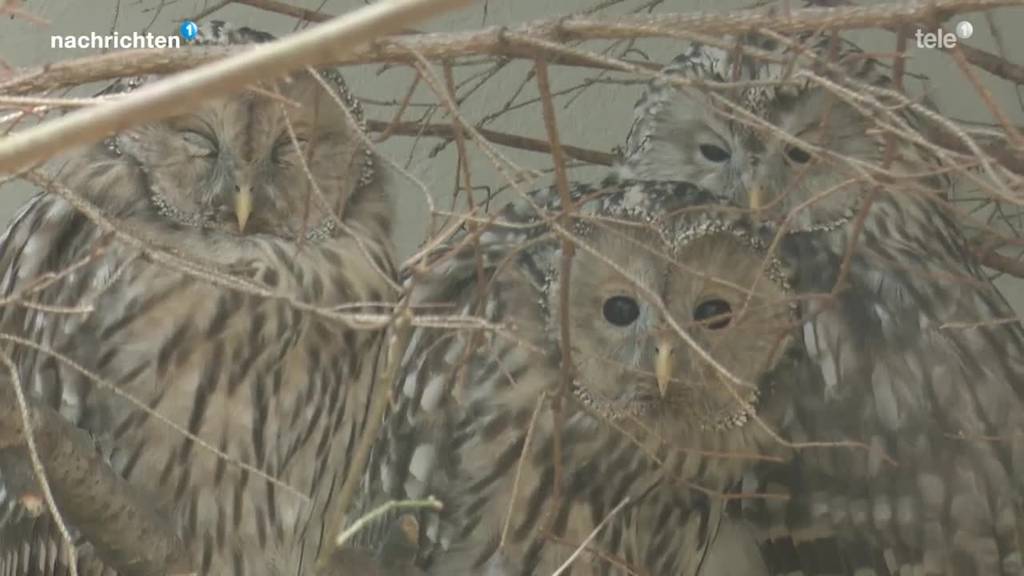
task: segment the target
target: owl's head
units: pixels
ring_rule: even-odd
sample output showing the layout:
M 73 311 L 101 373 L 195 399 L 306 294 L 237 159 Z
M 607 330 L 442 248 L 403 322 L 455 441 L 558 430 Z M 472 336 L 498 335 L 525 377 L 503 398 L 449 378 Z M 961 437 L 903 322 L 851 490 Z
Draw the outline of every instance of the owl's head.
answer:
M 262 83 L 230 96 L 201 102 L 189 113 L 126 130 L 107 142 L 111 151 L 139 168 L 153 212 L 182 225 L 237 234 L 272 234 L 287 238 L 330 236 L 351 195 L 374 179 L 373 157 L 357 135 L 362 112 L 336 72 L 322 71 L 319 79 L 304 70 L 285 78 Z M 206 43 L 260 43 L 274 38 L 268 34 L 216 24 L 204 29 Z M 139 85 L 139 81 L 123 84 L 121 90 Z M 351 120 L 342 105 L 352 112 Z
M 707 206 L 699 209 L 664 206 L 667 193 L 677 195 L 680 190 L 648 182 L 620 195 L 621 205 L 609 211 L 607 203 L 597 216 L 584 221 L 575 230 L 587 248 L 577 249 L 572 261 L 568 298 L 576 397 L 605 418 L 634 420 L 666 433 L 719 432 L 742 426 L 755 411 L 775 368 L 791 350 L 796 307 L 784 272 L 778 261 L 768 255 L 764 242 L 736 213 Z M 549 292 L 550 334 L 560 334 L 560 288 L 556 279 Z M 625 208 L 632 195 L 658 211 Z M 719 368 L 724 368 L 742 383 L 736 383 Z M 690 343 L 679 332 L 689 334 Z
M 755 36 L 740 40 L 732 51 L 694 44 L 663 71 L 670 76 L 714 83 L 734 83 L 731 87 L 697 86 L 676 88 L 664 81 L 655 82 L 635 106 L 635 121 L 627 141 L 627 156 L 621 170 L 626 177 L 690 181 L 737 204 L 776 219 L 793 211 L 792 229 L 826 228 L 851 218 L 866 188 L 865 164 L 880 166 L 885 154 L 885 142 L 879 134 L 873 119 L 823 86 L 796 74 L 799 70 L 812 68 L 825 78 L 848 77 L 859 83 L 891 88 L 891 83 L 878 64 L 844 43 L 834 69 L 824 69 L 805 58 L 797 58 L 789 47 Z M 808 52 L 830 61 L 827 40 L 808 43 Z M 917 174 L 928 170 L 917 166 Z M 749 53 L 760 50 L 757 58 Z

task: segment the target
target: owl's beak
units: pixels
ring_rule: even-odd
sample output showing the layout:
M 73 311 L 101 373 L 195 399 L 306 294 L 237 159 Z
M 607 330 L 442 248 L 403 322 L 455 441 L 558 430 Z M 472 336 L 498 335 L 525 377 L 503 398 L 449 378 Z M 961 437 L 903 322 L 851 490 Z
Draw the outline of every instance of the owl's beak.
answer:
M 248 185 L 237 189 L 234 200 L 234 209 L 240 232 L 243 232 L 250 217 L 252 211 L 253 199 L 251 189 Z
M 748 196 L 750 209 L 755 213 L 761 210 L 765 203 L 763 188 L 758 184 L 754 184 L 748 188 Z
M 673 370 L 673 346 L 667 337 L 661 337 L 658 342 L 655 372 L 656 379 L 660 395 L 662 398 L 666 397 Z

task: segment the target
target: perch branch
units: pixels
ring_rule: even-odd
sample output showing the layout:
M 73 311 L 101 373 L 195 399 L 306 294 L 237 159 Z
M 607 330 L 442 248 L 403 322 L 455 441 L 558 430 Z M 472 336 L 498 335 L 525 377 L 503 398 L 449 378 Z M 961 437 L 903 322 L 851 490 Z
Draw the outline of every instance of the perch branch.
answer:
M 198 101 L 229 94 L 264 78 L 278 76 L 308 65 L 322 64 L 336 54 L 345 52 L 382 35 L 447 10 L 468 4 L 468 0 L 393 0 L 369 5 L 332 21 L 264 45 L 253 47 L 237 55 L 143 87 L 122 100 L 71 113 L 66 116 L 14 134 L 0 142 L 0 173 L 13 173 L 45 160 L 68 148 L 88 144 L 133 125 L 179 114 L 194 108 Z
M 388 38 L 344 52 L 323 50 L 321 64 L 342 65 L 403 62 L 412 63 L 411 53 L 418 53 L 429 59 L 442 60 L 471 55 L 486 55 L 532 59 L 545 58 L 552 64 L 608 68 L 591 58 L 574 57 L 563 53 L 550 53 L 536 46 L 513 41 L 510 37 L 523 36 L 559 43 L 588 40 L 657 37 L 678 37 L 697 32 L 705 35 L 730 34 L 766 29 L 785 34 L 826 29 L 850 29 L 877 26 L 911 25 L 938 14 L 947 17 L 960 13 L 1018 5 L 1020 0 L 936 0 L 932 2 L 901 5 L 851 6 L 828 8 L 807 8 L 789 11 L 784 17 L 764 9 L 752 9 L 721 13 L 699 13 L 620 16 L 612 20 L 584 18 L 562 18 L 539 20 L 513 27 L 495 26 L 467 32 L 421 34 Z M 181 71 L 245 48 L 210 49 L 200 50 L 132 50 L 54 63 L 24 72 L 0 84 L 0 93 L 16 95 L 127 76 Z M 658 69 L 657 65 L 645 63 L 638 65 Z M 975 51 L 966 50 L 968 61 Z
M 371 132 L 387 132 L 393 135 L 455 139 L 455 132 L 452 125 L 439 123 L 423 124 L 412 122 L 400 122 L 396 123 L 373 120 L 369 120 L 366 125 Z M 488 129 L 479 126 L 475 129 L 482 136 L 492 143 L 525 150 L 543 153 L 551 153 L 551 144 L 546 140 L 526 137 Z M 611 166 L 617 158 L 614 154 L 563 144 L 562 149 L 566 156 L 573 159 L 600 165 Z M 465 134 L 465 138 L 472 138 L 472 134 Z
M 152 506 L 152 498 L 141 494 L 110 468 L 99 456 L 90 437 L 49 407 L 30 405 L 31 436 L 35 450 L 45 470 L 47 482 L 63 518 L 76 528 L 94 548 L 102 561 L 124 575 L 188 574 L 188 555 L 185 547 L 174 531 L 174 523 L 159 514 Z M 12 387 L 5 382 L 0 387 L 0 447 L 24 446 L 28 438 Z

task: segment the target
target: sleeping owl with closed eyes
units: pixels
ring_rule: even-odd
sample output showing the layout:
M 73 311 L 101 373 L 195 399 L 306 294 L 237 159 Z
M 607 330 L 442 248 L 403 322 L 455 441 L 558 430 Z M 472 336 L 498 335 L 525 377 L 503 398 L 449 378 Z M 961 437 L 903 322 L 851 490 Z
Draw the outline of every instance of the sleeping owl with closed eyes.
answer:
M 59 185 L 97 207 L 117 228 L 141 238 L 148 249 L 113 237 L 56 193 L 41 193 L 23 208 L 0 241 L 0 290 L 5 298 L 21 293 L 27 304 L 0 309 L 0 331 L 35 345 L 4 343 L 31 400 L 54 409 L 93 440 L 101 457 L 161 514 L 189 548 L 187 562 L 196 573 L 265 576 L 308 574 L 323 541 L 323 516 L 332 491 L 347 472 L 347 454 L 362 425 L 381 331 L 352 320 L 345 312 L 366 311 L 395 297 L 390 207 L 386 184 L 362 138 L 360 107 L 335 71 L 313 73 L 303 71 L 243 88 L 233 95 L 198 102 L 190 112 L 128 129 L 95 146 L 72 153 L 59 172 Z M 69 550 L 48 512 L 24 504 L 39 500 L 39 490 L 23 450 L 0 450 L 0 573 L 21 576 L 67 574 Z M 144 570 L 71 524 L 81 574 Z M 248 44 L 273 40 L 269 34 L 214 22 L 202 27 L 200 43 Z M 120 82 L 114 91 L 132 91 L 142 79 Z M 40 276 L 57 279 L 33 290 Z M 84 313 L 58 313 L 59 309 L 85 309 Z M 161 251 L 180 259 L 175 266 Z

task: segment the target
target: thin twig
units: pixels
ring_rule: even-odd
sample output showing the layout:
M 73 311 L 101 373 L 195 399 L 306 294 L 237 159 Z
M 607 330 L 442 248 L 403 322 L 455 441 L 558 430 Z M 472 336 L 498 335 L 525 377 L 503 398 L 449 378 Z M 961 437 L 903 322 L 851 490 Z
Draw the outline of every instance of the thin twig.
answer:
M 230 94 L 262 79 L 276 77 L 306 66 L 323 64 L 334 54 L 345 53 L 364 43 L 407 25 L 467 4 L 469 0 L 389 0 L 366 6 L 315 28 L 308 29 L 267 44 L 256 46 L 233 56 L 145 86 L 122 99 L 75 112 L 35 127 L 11 135 L 0 142 L 0 173 L 15 173 L 75 146 L 89 144 L 134 125 L 169 117 L 194 109 L 197 102 Z
M 535 60 L 552 54 L 538 48 L 509 42 L 509 36 L 519 35 L 552 42 L 565 42 L 581 40 L 675 37 L 695 32 L 711 36 L 763 29 L 789 34 L 826 29 L 851 29 L 916 23 L 938 12 L 946 16 L 1019 4 L 1019 0 L 935 0 L 931 2 L 895 5 L 806 8 L 791 11 L 785 19 L 766 9 L 751 9 L 721 13 L 700 13 L 618 16 L 613 20 L 589 18 L 555 18 L 530 22 L 516 27 L 495 26 L 467 32 L 422 34 L 384 39 L 351 51 L 323 53 L 324 60 L 317 63 L 328 65 L 411 62 L 410 54 L 416 52 L 428 59 L 444 60 L 461 56 L 486 54 Z M 28 71 L 0 84 L 0 93 L 19 94 L 126 76 L 179 71 L 239 50 L 230 48 L 218 50 L 132 50 L 56 63 Z M 591 57 L 582 62 L 558 53 L 551 63 L 597 67 Z
M 432 496 L 430 496 L 426 499 L 418 500 L 390 501 L 374 509 L 357 520 L 343 532 L 338 535 L 334 543 L 335 547 L 342 547 L 355 535 L 371 522 L 393 510 L 410 509 L 428 509 L 439 511 L 443 508 L 443 504 Z
M 0 445 L 9 445 L 11 432 L 10 423 L 21 422 L 20 440 L 26 445 L 50 513 L 65 541 L 69 556 L 66 561 L 71 574 L 77 573 L 76 553 L 65 519 L 94 547 L 98 556 L 120 574 L 139 576 L 154 574 L 178 574 L 190 572 L 187 548 L 177 535 L 174 523 L 154 508 L 152 495 L 140 492 L 113 470 L 96 450 L 93 439 L 50 407 L 33 405 L 26 399 L 14 364 L 6 353 L 0 352 L 0 359 L 7 367 L 16 402 L 0 402 L 0 430 L 5 439 Z M 8 396 L 0 390 L 0 397 Z
M 371 131 L 407 136 L 421 137 L 422 136 L 455 139 L 454 130 L 451 124 L 406 122 L 386 122 L 374 120 L 367 120 L 367 128 Z M 509 147 L 536 152 L 551 154 L 551 144 L 546 140 L 511 134 L 477 126 L 477 130 L 481 136 L 494 143 Z M 568 145 L 562 145 L 563 151 L 567 157 L 589 163 L 606 166 L 612 166 L 617 158 L 614 154 Z M 470 133 L 464 136 L 471 138 Z
M 333 15 L 317 11 L 310 10 L 294 6 L 275 0 L 232 0 L 234 3 L 246 5 L 266 11 L 290 16 L 300 20 L 317 23 L 327 22 L 335 17 Z
M 31 467 L 42 492 L 46 506 L 66 548 L 68 569 L 71 576 L 78 576 L 77 555 L 74 543 L 60 509 L 56 503 L 37 442 L 37 437 L 40 433 L 39 417 L 34 418 L 29 408 L 17 368 L 7 353 L 0 350 L 0 360 L 6 367 L 10 381 L 10 388 L 15 396 L 16 413 L 6 413 L 0 421 L 13 424 L 20 421 L 21 427 L 20 440 L 24 442 L 30 458 Z M 13 412 L 11 402 L 0 402 L 0 408 L 7 412 Z M 0 442 L 0 446 L 6 447 L 11 445 L 10 439 Z
M 503 549 L 506 543 L 514 514 L 514 508 L 517 501 L 521 478 L 525 462 L 528 460 L 535 430 L 538 420 L 540 414 L 546 399 L 544 395 L 539 395 L 527 429 L 521 453 L 517 465 L 505 518 L 500 536 L 498 548 Z
M 582 553 L 586 547 L 600 532 L 608 523 L 611 519 L 615 517 L 630 501 L 629 497 L 626 497 L 609 512 L 591 532 L 579 545 L 576 549 L 556 571 L 551 576 L 559 576 L 565 572 L 571 565 Z
M 387 353 L 385 369 L 380 378 L 375 380 L 363 432 L 360 436 L 352 457 L 348 463 L 345 480 L 340 490 L 334 509 L 329 512 L 325 525 L 326 535 L 339 534 L 340 540 L 342 524 L 354 501 L 363 479 L 363 473 L 383 422 L 390 402 L 392 384 L 397 377 L 412 330 L 412 314 L 404 304 L 397 312 L 389 344 L 386 348 Z M 325 546 L 317 562 L 319 570 L 324 570 L 329 561 L 332 550 Z
M 570 393 L 574 376 L 572 353 L 570 311 L 570 285 L 574 246 L 571 238 L 563 237 L 561 243 L 561 254 L 559 288 L 560 339 L 559 343 L 561 351 L 560 384 L 552 396 L 553 442 L 554 473 L 553 478 L 553 501 L 559 501 L 562 487 L 562 414 L 564 398 Z M 547 63 L 542 60 L 536 60 L 534 68 L 538 87 L 541 97 L 543 116 L 554 165 L 556 186 L 561 199 L 561 209 L 560 222 L 564 228 L 570 229 L 574 207 L 565 166 L 565 157 L 561 144 L 551 92 Z

